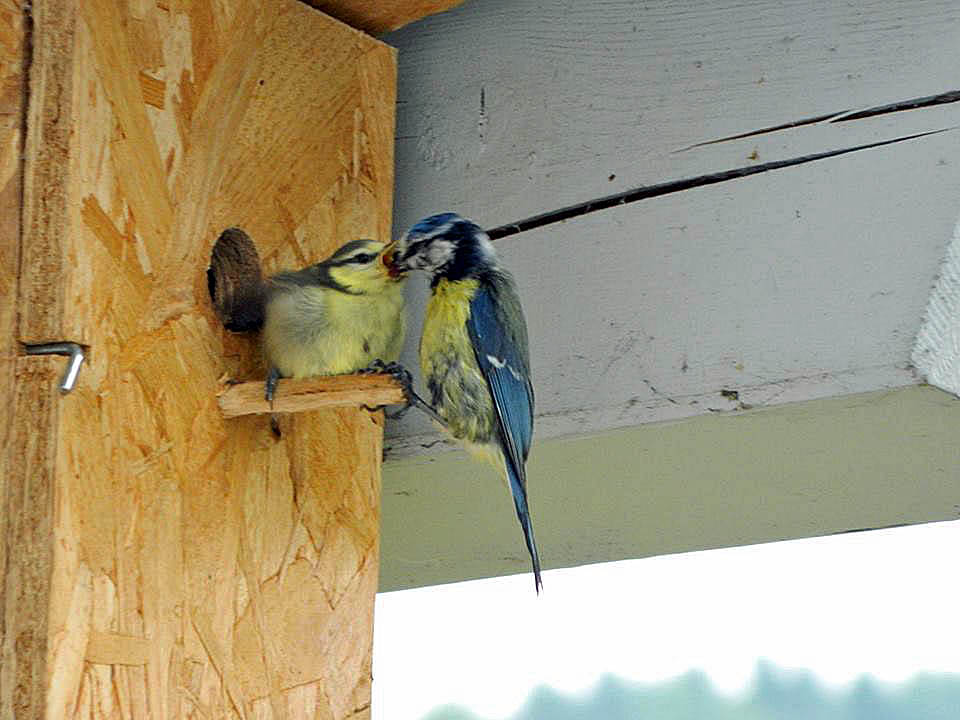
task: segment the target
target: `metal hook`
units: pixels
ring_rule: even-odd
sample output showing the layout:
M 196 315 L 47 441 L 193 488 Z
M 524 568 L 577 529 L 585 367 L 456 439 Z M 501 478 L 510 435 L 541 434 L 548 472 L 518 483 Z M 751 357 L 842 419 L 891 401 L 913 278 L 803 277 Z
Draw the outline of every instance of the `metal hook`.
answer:
M 60 392 L 64 394 L 69 393 L 75 386 L 80 369 L 85 357 L 83 347 L 77 343 L 71 342 L 57 342 L 55 343 L 25 344 L 25 352 L 29 355 L 47 355 L 51 354 L 69 356 L 67 367 L 61 379 L 59 386 Z

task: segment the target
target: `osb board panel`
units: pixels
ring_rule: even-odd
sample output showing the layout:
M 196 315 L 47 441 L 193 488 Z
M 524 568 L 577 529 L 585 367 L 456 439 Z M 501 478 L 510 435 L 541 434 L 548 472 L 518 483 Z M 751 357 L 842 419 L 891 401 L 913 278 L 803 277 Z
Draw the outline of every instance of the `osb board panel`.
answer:
M 385 0 L 373 3 L 368 0 L 306 0 L 309 4 L 350 25 L 375 35 L 391 31 L 423 17 L 447 10 L 459 4 L 464 0 Z
M 215 400 L 220 377 L 263 377 L 254 341 L 225 332 L 211 311 L 205 275 L 213 242 L 226 226 L 241 226 L 253 237 L 268 270 L 305 265 L 355 237 L 390 237 L 395 60 L 393 50 L 293 0 L 209 2 L 87 0 L 81 4 L 50 0 L 34 3 L 35 46 L 28 139 L 20 328 L 21 339 L 72 339 L 90 347 L 77 390 L 57 400 L 59 411 L 52 506 L 55 542 L 49 594 L 49 646 L 44 671 L 47 713 L 77 718 L 362 717 L 368 714 L 373 601 L 376 584 L 381 419 L 361 410 L 313 412 L 283 421 L 283 438 L 273 439 L 264 416 L 223 421 Z
M 19 0 L 0 0 L 0 716 L 9 716 L 16 679 L 5 659 L 16 637 L 7 633 L 7 627 L 15 627 L 29 634 L 22 637 L 35 637 L 39 629 L 40 642 L 34 645 L 34 658 L 44 650 L 45 621 L 38 627 L 31 618 L 7 616 L 7 577 L 10 573 L 17 578 L 34 563 L 33 569 L 42 576 L 49 568 L 49 562 L 23 558 L 24 564 L 7 565 L 8 530 L 11 526 L 19 528 L 22 519 L 16 511 L 18 498 L 8 497 L 10 473 L 6 465 L 7 449 L 13 440 L 14 382 L 16 367 L 16 291 L 20 228 L 23 129 L 25 108 L 24 83 L 25 26 L 23 9 Z
M 42 706 L 46 683 L 44 676 L 48 648 L 49 626 L 46 603 L 53 564 L 54 544 L 50 541 L 53 530 L 54 455 L 56 444 L 58 406 L 56 383 L 62 369 L 59 357 L 21 358 L 13 362 L 15 377 L 12 394 L 6 397 L 12 417 L 19 417 L 24 408 L 29 408 L 30 423 L 12 422 L 9 428 L 2 472 L 6 481 L 4 509 L 8 554 L 3 571 L 3 641 L 0 650 L 0 717 L 31 717 L 39 714 L 31 711 Z

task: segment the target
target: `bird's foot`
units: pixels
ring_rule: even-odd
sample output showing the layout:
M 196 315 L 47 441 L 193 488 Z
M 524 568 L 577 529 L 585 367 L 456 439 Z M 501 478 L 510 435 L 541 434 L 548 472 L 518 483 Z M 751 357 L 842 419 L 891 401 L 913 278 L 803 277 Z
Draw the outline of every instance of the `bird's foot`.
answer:
M 266 379 L 265 386 L 265 399 L 270 405 L 272 410 L 275 391 L 279 380 L 281 376 L 279 370 L 275 367 L 271 366 Z M 276 415 L 271 414 L 270 421 L 270 426 L 275 437 L 279 439 L 282 435 Z
M 394 367 L 390 369 L 390 374 L 401 384 L 406 400 L 405 406 L 393 416 L 394 420 L 400 418 L 408 411 L 411 406 L 416 407 L 443 426 L 446 427 L 446 423 L 438 413 L 434 407 L 420 397 L 415 391 L 413 387 L 413 381 L 411 373 L 400 365 L 396 363 L 391 363 Z
M 397 362 L 393 361 L 385 363 L 379 358 L 372 361 L 368 367 L 356 371 L 359 374 L 389 374 L 396 377 L 397 373 L 409 375 L 409 373 L 402 365 Z
M 410 372 L 400 364 L 394 361 L 387 363 L 378 358 L 373 361 L 369 366 L 358 371 L 359 374 L 388 374 L 395 378 L 405 389 L 412 386 L 412 376 Z M 408 401 L 404 408 L 393 414 L 385 413 L 388 418 L 393 419 L 400 419 L 409 409 L 410 404 Z M 373 412 L 384 409 L 385 405 L 374 407 L 364 405 L 363 407 L 369 411 Z
M 375 359 L 368 368 L 360 372 L 390 374 L 402 387 L 406 401 L 404 407 L 395 413 L 386 415 L 392 420 L 399 419 L 403 417 L 411 406 L 415 406 L 440 424 L 445 426 L 445 422 L 431 405 L 420 397 L 413 388 L 413 380 L 411 372 L 398 362 L 385 363 L 379 359 Z
M 386 412 L 385 409 L 388 405 L 381 405 L 374 407 L 365 404 L 361 406 L 369 412 L 376 412 L 384 409 L 384 416 L 391 420 L 400 420 L 407 412 L 411 404 L 407 403 L 399 410 L 393 413 Z

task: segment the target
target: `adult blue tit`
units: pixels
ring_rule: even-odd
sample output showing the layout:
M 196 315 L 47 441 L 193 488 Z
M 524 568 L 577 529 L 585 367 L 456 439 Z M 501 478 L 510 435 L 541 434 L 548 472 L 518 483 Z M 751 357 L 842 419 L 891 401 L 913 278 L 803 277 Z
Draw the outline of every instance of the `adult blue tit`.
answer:
M 504 473 L 531 558 L 537 592 L 541 588 L 540 563 L 528 506 L 525 465 L 532 441 L 534 396 L 530 375 L 527 328 L 512 276 L 500 266 L 488 236 L 478 225 L 454 213 L 444 213 L 425 218 L 412 227 L 398 243 L 390 263 L 397 274 L 420 269 L 431 277 L 431 296 L 427 305 L 420 345 L 421 369 L 429 401 L 450 433 L 469 450 L 488 459 Z
M 295 272 L 280 272 L 267 281 L 263 341 L 264 354 L 269 368 L 266 396 L 270 401 L 279 377 L 299 378 L 348 373 L 366 369 L 377 361 L 388 364 L 396 361 L 402 348 L 405 330 L 403 285 L 404 275 L 385 265 L 384 258 L 394 247 L 375 240 L 354 240 L 343 245 L 325 260 Z

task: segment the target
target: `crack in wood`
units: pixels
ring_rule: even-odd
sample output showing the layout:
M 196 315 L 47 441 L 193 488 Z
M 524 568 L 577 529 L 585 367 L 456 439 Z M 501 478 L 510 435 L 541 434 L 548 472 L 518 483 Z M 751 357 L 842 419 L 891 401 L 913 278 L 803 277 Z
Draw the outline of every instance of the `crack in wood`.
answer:
M 952 103 L 960 101 L 960 89 L 939 94 L 922 97 L 845 113 L 844 113 L 829 122 L 842 122 L 866 118 L 894 112 L 899 112 Z
M 937 94 L 856 110 L 846 110 L 828 113 L 736 134 L 692 144 L 674 151 L 678 153 L 701 147 L 780 131 L 797 127 L 823 123 L 835 123 L 868 118 L 880 115 L 948 104 L 960 101 L 960 89 Z
M 833 122 L 845 116 L 849 111 L 843 111 L 839 113 L 830 113 L 779 124 L 715 139 L 703 141 L 673 151 L 673 153 L 679 153 L 702 147 L 755 136 L 777 132 L 787 129 L 828 122 Z
M 642 200 L 738 179 L 775 170 L 818 161 L 847 154 L 899 143 L 954 130 L 960 126 L 954 126 L 865 144 L 748 166 L 651 185 L 642 186 L 544 213 L 487 230 L 489 237 L 495 240 L 598 211 L 628 204 Z

